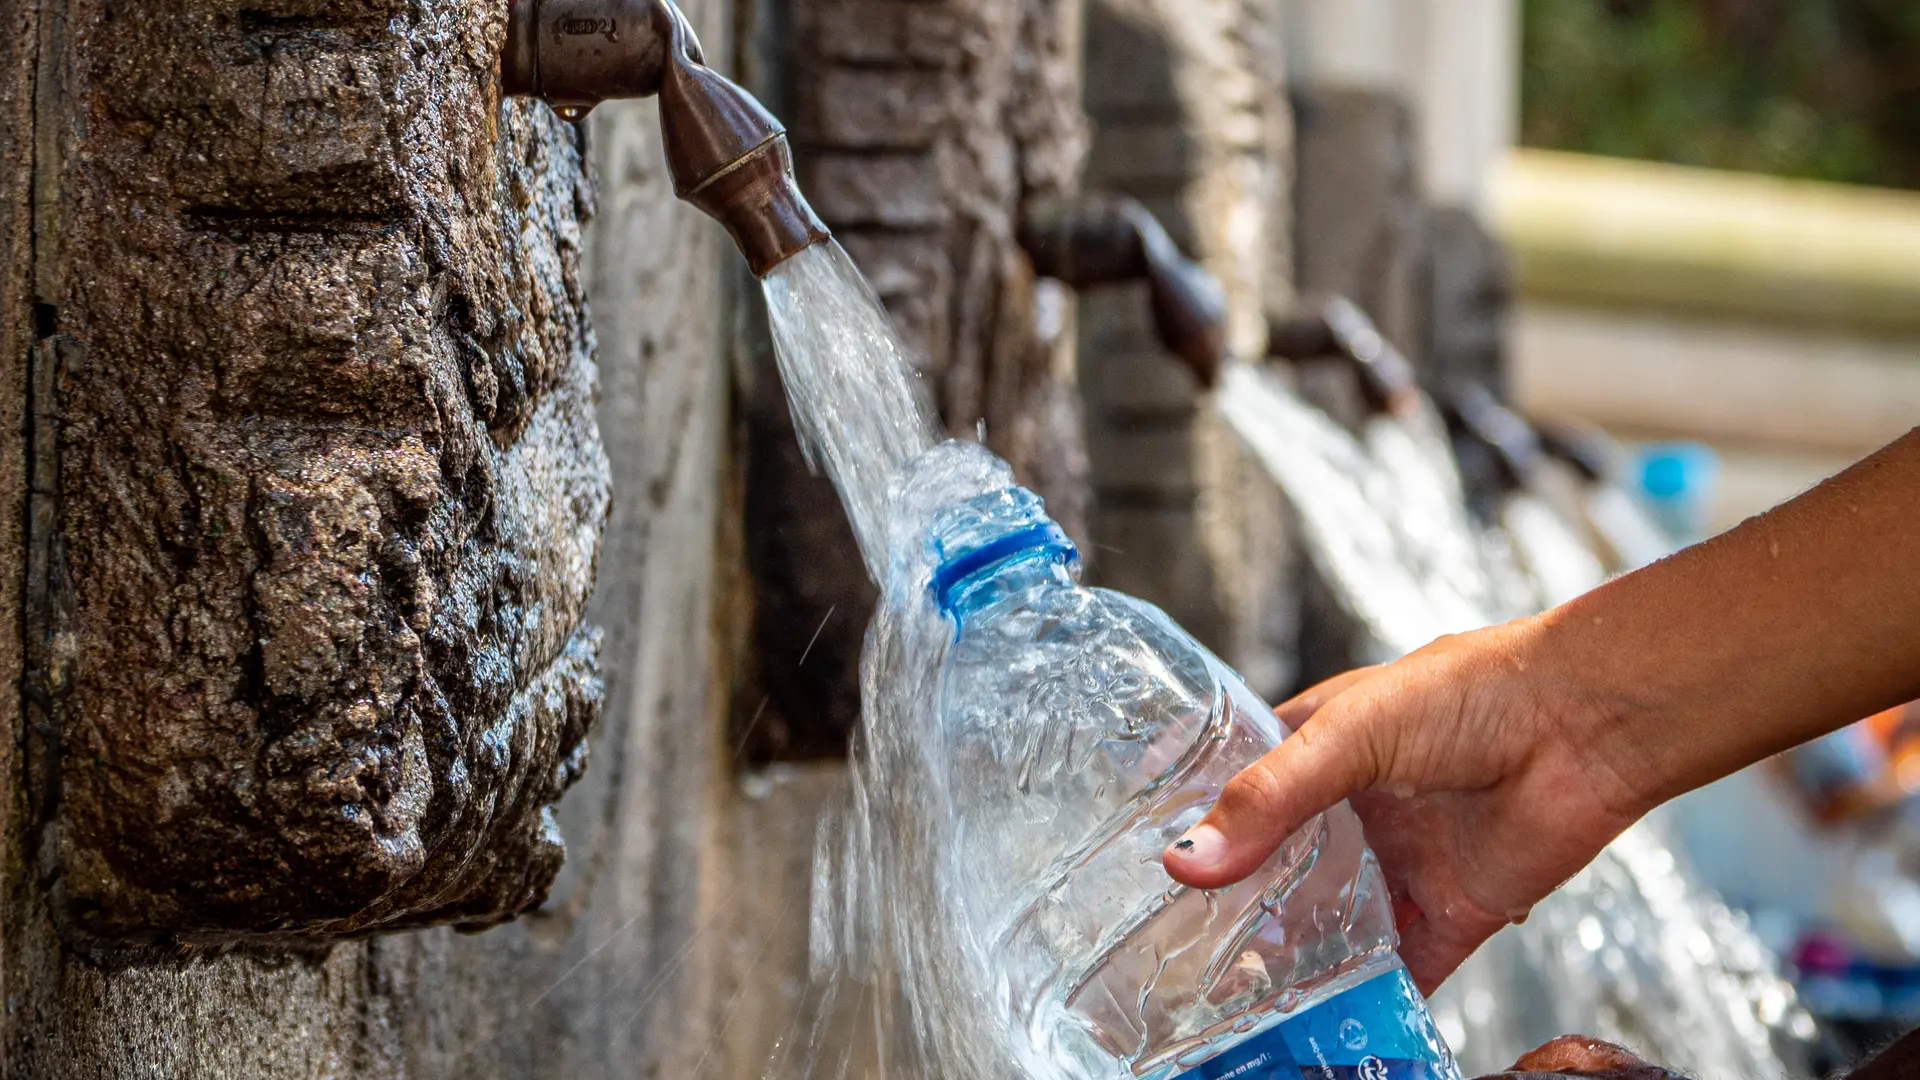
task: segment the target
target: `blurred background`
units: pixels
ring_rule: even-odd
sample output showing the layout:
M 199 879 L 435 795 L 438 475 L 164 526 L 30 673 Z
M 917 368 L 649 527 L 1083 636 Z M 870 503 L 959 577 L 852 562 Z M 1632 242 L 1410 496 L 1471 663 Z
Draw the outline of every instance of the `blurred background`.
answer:
M 1771 505 L 1907 430 L 1920 415 L 1920 265 L 1913 257 L 1920 176 L 1920 9 L 1890 0 L 1530 0 L 1512 4 L 1298 4 L 1294 77 L 1346 85 L 1374 85 L 1405 96 L 1421 123 L 1425 186 L 1433 200 L 1476 206 L 1512 255 L 1518 287 L 1510 343 L 1514 397 L 1528 415 L 1587 419 L 1630 441 L 1696 439 L 1716 451 L 1719 469 L 1699 494 L 1703 528 L 1720 529 Z
M 1405 102 L 1416 128 L 1423 193 L 1434 204 L 1470 207 L 1503 246 L 1511 272 L 1504 373 L 1510 403 L 1535 423 L 1588 425 L 1614 439 L 1635 498 L 1677 538 L 1702 538 L 1783 501 L 1920 423 L 1920 172 L 1920 7 L 1894 0 L 1525 0 L 1519 3 L 1295 3 L 1288 55 L 1295 85 L 1369 87 Z M 1680 801 L 1662 818 L 1678 852 L 1779 957 L 1822 1032 L 1807 1069 L 1828 1069 L 1920 1019 L 1920 890 L 1915 845 L 1916 709 L 1896 711 Z
M 1920 409 L 1917 357 L 1913 198 L 1890 191 L 1920 185 L 1920 8 L 1888 0 L 1557 3 L 1535 0 L 1521 5 L 1520 146 L 1733 172 L 1729 175 L 1582 165 L 1523 153 L 1509 158 L 1486 203 L 1522 266 L 1515 361 L 1521 396 L 1530 411 L 1583 415 L 1632 437 L 1683 435 L 1708 441 L 1722 459 L 1718 490 L 1706 495 L 1708 527 L 1723 528 L 1910 428 Z M 1556 164 L 1588 217 L 1554 236 L 1529 227 L 1529 193 L 1551 184 Z M 1639 215 L 1643 250 L 1592 237 L 1610 221 Z M 1625 346 L 1610 374 L 1595 353 L 1602 334 Z M 1850 187 L 1770 183 L 1760 177 L 1831 183 Z M 1690 281 L 1677 289 L 1667 275 L 1683 273 Z

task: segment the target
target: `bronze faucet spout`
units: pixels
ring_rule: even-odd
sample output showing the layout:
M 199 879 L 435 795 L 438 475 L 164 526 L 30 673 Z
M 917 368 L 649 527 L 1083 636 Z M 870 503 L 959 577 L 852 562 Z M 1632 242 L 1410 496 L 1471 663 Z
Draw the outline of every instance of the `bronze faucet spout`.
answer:
M 1539 434 L 1529 422 L 1501 403 L 1484 385 L 1469 381 L 1441 398 L 1441 409 L 1450 430 L 1456 438 L 1477 442 L 1491 451 L 1502 485 L 1511 491 L 1533 483 L 1546 458 L 1546 450 Z
M 671 49 L 661 94 L 661 117 L 667 158 L 677 195 L 719 221 L 728 231 L 757 276 L 763 276 L 805 248 L 830 238 L 830 234 L 801 193 L 793 176 L 793 161 L 784 128 L 753 95 L 698 61 L 698 48 L 688 28 L 683 37 L 690 48 Z
M 1416 407 L 1421 390 L 1413 367 L 1385 338 L 1362 310 L 1346 298 L 1336 296 L 1325 301 L 1319 308 L 1269 324 L 1269 356 L 1296 362 L 1334 356 L 1350 361 L 1359 372 L 1362 391 L 1369 407 L 1377 413 L 1399 412 Z
M 1570 466 L 1579 478 L 1588 483 L 1614 482 L 1617 472 L 1618 447 L 1606 434 L 1597 429 L 1566 421 L 1539 423 L 1535 425 L 1544 452 L 1549 456 Z
M 1025 208 L 1018 238 L 1040 276 L 1054 278 L 1075 289 L 1131 280 L 1146 280 L 1157 334 L 1166 348 L 1184 361 L 1205 388 L 1215 384 L 1226 355 L 1226 293 L 1211 273 L 1185 256 L 1153 215 L 1137 201 L 1126 197 L 1087 195 L 1081 197 L 1040 200 Z
M 508 37 L 501 61 L 504 93 L 545 99 L 564 119 L 578 121 L 603 100 L 659 95 L 666 156 L 677 194 L 724 225 L 758 277 L 830 235 L 797 188 L 784 127 L 748 92 L 705 65 L 701 48 L 688 20 L 671 0 L 509 0 Z

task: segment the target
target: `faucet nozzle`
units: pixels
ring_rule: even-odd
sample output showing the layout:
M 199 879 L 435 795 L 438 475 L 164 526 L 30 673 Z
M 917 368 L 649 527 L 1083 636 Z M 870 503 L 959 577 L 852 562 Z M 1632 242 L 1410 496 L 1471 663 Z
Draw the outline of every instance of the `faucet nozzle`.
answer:
M 723 224 L 759 277 L 807 247 L 831 237 L 798 189 L 784 127 L 748 92 L 705 65 L 701 48 L 689 22 L 672 0 L 509 0 L 508 36 L 502 59 L 502 87 L 508 95 L 537 97 L 549 103 L 563 118 L 577 121 L 602 100 L 659 95 L 666 156 L 677 194 Z
M 1326 299 L 1318 308 L 1270 325 L 1269 356 L 1298 362 L 1323 357 L 1340 357 L 1354 364 L 1360 375 L 1361 388 L 1369 407 L 1378 412 L 1399 412 L 1416 407 L 1420 394 L 1418 378 L 1411 364 L 1384 336 L 1359 307 L 1343 297 L 1336 296 Z
M 784 128 L 753 95 L 696 60 L 675 50 L 668 65 L 661 94 L 661 119 L 668 163 L 677 194 L 724 225 L 756 275 L 762 276 L 803 249 L 830 238 L 830 234 L 801 193 L 793 176 L 793 161 Z
M 1085 195 L 1076 197 L 1038 200 L 1026 208 L 1018 237 L 1039 276 L 1054 278 L 1075 289 L 1131 280 L 1146 280 L 1156 331 L 1163 344 L 1192 370 L 1202 387 L 1214 386 L 1226 355 L 1226 296 L 1216 277 L 1183 254 L 1159 222 L 1144 206 L 1129 197 Z
M 1457 437 L 1477 442 L 1490 450 L 1498 467 L 1500 483 L 1509 490 L 1526 486 L 1534 479 L 1546 458 L 1546 449 L 1539 434 L 1529 422 L 1501 403 L 1488 388 L 1478 382 L 1469 382 L 1455 388 L 1441 398 L 1441 408 L 1450 430 Z

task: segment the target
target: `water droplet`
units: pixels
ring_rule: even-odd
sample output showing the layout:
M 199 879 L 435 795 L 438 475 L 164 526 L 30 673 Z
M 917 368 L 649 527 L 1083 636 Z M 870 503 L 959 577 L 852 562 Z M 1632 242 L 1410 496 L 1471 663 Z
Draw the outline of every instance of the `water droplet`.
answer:
M 1605 935 L 1604 930 L 1598 919 L 1588 916 L 1581 920 L 1578 926 L 1577 933 L 1580 944 L 1589 952 L 1596 952 L 1605 944 Z

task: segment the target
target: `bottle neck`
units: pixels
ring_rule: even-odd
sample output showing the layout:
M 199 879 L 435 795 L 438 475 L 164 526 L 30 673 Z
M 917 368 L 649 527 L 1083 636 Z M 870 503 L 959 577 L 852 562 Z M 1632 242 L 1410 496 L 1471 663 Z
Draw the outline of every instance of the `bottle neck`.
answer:
M 984 601 L 972 595 L 1004 573 L 1024 573 L 1028 563 L 1039 569 L 1057 565 L 1059 574 L 1068 575 L 1078 564 L 1078 554 L 1071 540 L 1045 512 L 1040 498 L 1025 488 L 1011 487 L 994 491 L 948 506 L 932 524 L 927 533 L 927 553 L 934 565 L 929 587 L 939 609 L 957 618 L 964 598 L 968 608 L 978 608 Z
M 990 607 L 1004 599 L 1041 586 L 1076 587 L 1077 551 L 1051 544 L 1024 548 L 952 581 L 940 592 L 942 608 L 957 621 L 963 621 L 970 615 Z

